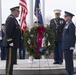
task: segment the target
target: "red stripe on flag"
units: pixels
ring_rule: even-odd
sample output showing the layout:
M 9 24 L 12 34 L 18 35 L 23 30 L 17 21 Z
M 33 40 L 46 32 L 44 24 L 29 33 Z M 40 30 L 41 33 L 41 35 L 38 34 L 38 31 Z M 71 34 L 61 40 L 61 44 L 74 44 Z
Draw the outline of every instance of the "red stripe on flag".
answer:
M 27 5 L 26 0 L 20 0 L 19 6 L 20 5 L 21 6 L 21 10 L 20 19 L 20 24 L 21 30 L 22 28 L 25 32 L 27 27 L 26 24 L 26 16 L 28 13 Z

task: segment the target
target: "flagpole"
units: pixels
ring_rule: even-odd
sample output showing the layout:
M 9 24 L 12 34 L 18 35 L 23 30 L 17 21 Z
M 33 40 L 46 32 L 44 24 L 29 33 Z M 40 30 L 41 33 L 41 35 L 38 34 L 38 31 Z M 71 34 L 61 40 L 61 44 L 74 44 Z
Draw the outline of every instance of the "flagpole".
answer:
M 0 31 L 1 31 L 2 19 L 2 11 L 1 4 L 1 0 L 0 1 Z
M 38 24 L 38 10 L 40 10 L 36 8 L 36 15 L 37 21 L 36 19 L 37 22 L 37 26 Z M 36 0 L 35 1 L 36 3 Z
M 38 24 L 38 10 L 36 8 L 36 12 L 37 22 L 37 26 Z
M 45 0 L 42 0 L 43 4 L 43 21 L 45 27 Z
M 30 5 L 29 9 L 30 21 L 30 27 L 31 29 L 34 25 L 33 24 L 33 1 L 29 1 L 29 5 Z
M 1 0 L 0 1 L 0 40 L 2 40 L 1 30 L 2 20 L 2 11 L 1 4 Z

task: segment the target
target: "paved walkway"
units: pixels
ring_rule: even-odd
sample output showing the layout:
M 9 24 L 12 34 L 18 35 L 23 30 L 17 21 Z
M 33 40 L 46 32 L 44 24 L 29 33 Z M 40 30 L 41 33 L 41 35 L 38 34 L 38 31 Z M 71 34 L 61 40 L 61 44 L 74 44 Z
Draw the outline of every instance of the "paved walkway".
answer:
M 18 64 L 16 65 L 14 65 L 14 75 L 55 75 L 53 74 L 58 75 L 64 75 L 65 71 L 65 63 L 64 61 L 62 65 L 54 65 L 53 63 L 53 59 L 45 59 L 35 60 L 34 58 L 33 62 L 29 62 L 28 57 L 29 59 L 29 56 L 27 52 L 26 54 L 26 58 L 28 59 L 22 60 L 18 60 Z M 0 75 L 5 75 L 5 68 L 6 62 L 4 61 L 0 61 Z M 75 47 L 74 54 L 74 59 L 75 73 L 76 73 L 76 49 Z M 50 56 L 49 57 L 49 58 L 53 58 L 53 55 L 52 55 Z M 75 74 L 75 75 L 76 75 L 76 74 Z
M 28 59 L 24 60 L 18 60 L 18 64 L 16 65 L 14 65 L 14 75 L 61 75 L 65 73 L 65 63 L 64 61 L 62 65 L 54 65 L 53 63 L 53 59 L 42 59 L 38 60 L 34 59 L 31 63 Z M 5 73 L 5 66 L 6 62 L 4 61 L 0 61 L 0 75 L 4 75 Z M 76 73 L 76 60 L 74 60 L 75 71 Z

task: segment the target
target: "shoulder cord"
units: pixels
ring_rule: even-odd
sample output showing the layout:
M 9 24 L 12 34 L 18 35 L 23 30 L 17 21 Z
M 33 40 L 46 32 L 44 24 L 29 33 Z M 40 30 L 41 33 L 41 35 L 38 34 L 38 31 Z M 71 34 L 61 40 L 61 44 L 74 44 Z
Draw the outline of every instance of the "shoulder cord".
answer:
M 56 20 L 54 18 L 54 21 L 56 25 L 57 28 L 58 26 Z

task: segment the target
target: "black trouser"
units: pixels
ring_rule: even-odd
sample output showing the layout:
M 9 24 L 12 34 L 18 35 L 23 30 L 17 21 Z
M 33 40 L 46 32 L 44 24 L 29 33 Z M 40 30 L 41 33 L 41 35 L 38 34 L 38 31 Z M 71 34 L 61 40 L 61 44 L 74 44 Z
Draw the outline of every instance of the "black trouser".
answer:
M 3 46 L 1 48 L 1 60 L 5 60 L 6 58 L 6 48 L 7 47 Z
M 24 42 L 22 40 L 19 50 L 19 58 L 21 59 L 25 59 L 25 49 Z
M 13 55 L 14 57 L 13 51 L 13 47 L 9 47 L 7 48 L 6 49 L 7 54 L 6 63 L 6 75 L 12 75 L 13 69 Z
M 65 50 L 64 50 L 65 62 L 66 71 L 66 75 L 73 75 L 74 71 L 73 58 L 73 50 L 67 50 L 69 49 Z
M 62 42 L 61 41 L 59 42 L 55 42 L 54 55 L 54 61 L 59 63 L 59 62 L 63 63 L 63 53 L 62 46 Z
M 14 48 L 13 53 L 14 54 L 13 59 L 13 64 L 17 64 L 17 48 Z

